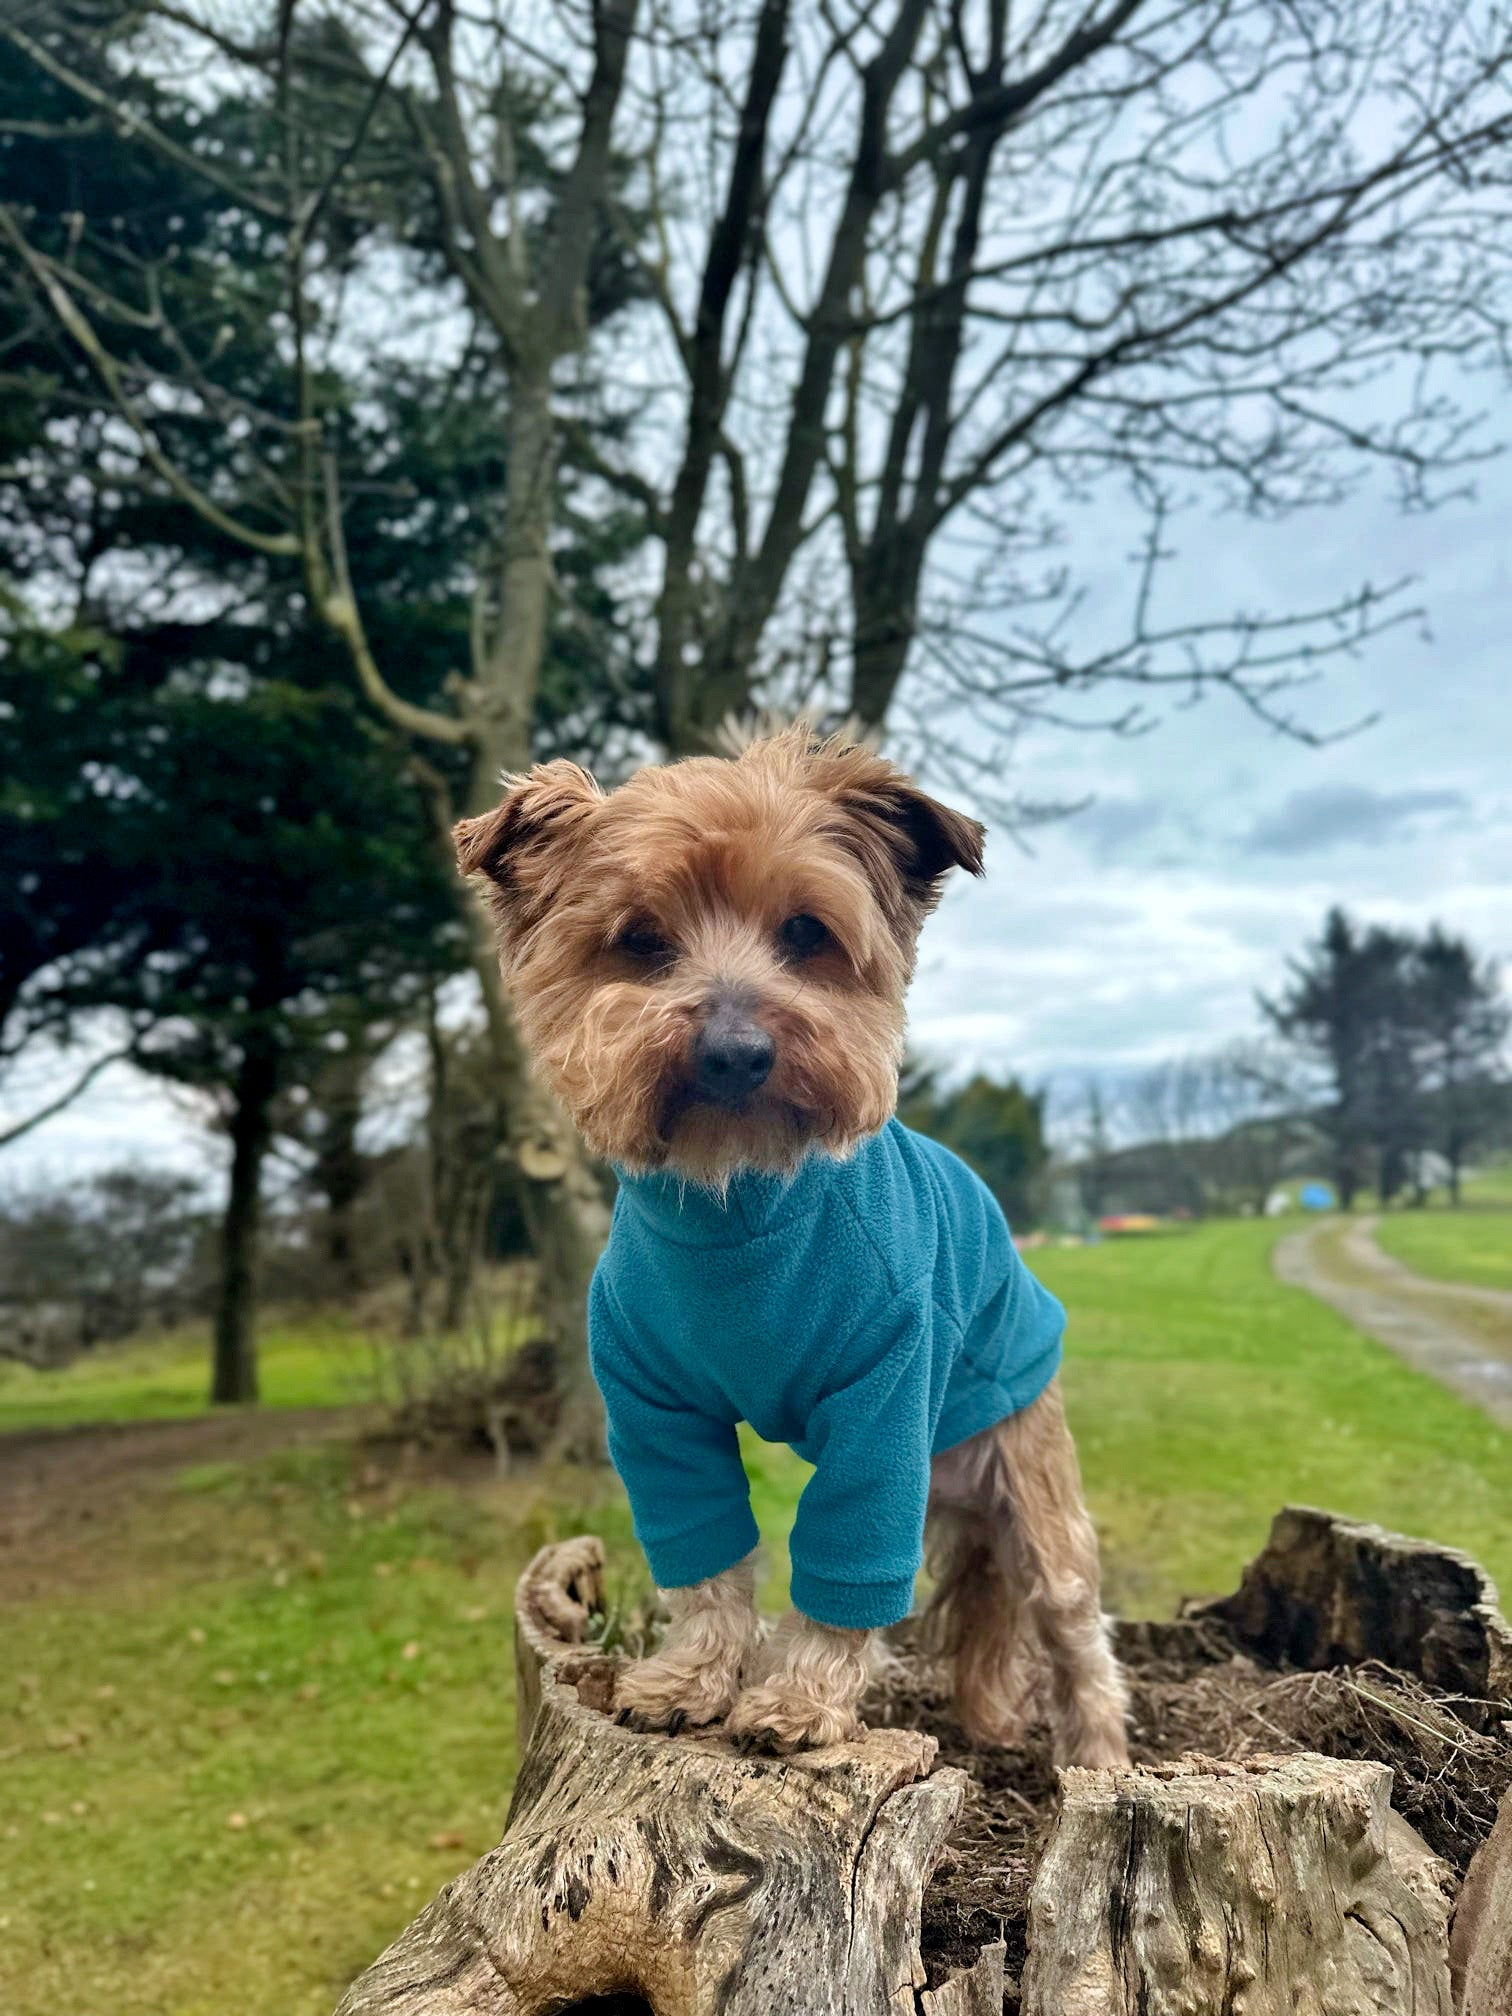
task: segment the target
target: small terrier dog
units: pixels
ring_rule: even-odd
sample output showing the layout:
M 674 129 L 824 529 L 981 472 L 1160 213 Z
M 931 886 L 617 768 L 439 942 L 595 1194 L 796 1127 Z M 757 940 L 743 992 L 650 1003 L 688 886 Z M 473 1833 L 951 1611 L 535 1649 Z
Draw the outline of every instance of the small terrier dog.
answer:
M 742 1745 L 783 1752 L 854 1736 L 872 1633 L 907 1614 L 929 1527 L 931 1641 L 951 1663 L 958 1718 L 976 1744 L 1014 1743 L 1037 1714 L 1049 1721 L 1057 1762 L 1126 1763 L 1126 1695 L 1100 1610 L 1098 1554 L 1056 1380 L 1063 1312 L 1018 1259 L 997 1203 L 964 1164 L 894 1119 L 906 997 L 920 930 L 951 867 L 981 872 L 983 832 L 866 746 L 797 725 L 722 756 L 645 768 L 608 794 L 572 762 L 553 761 L 511 781 L 497 810 L 456 828 L 462 870 L 487 878 L 506 982 L 531 1054 L 594 1150 L 616 1166 L 621 1190 L 589 1307 L 593 1360 L 635 1523 L 672 1617 L 663 1649 L 622 1672 L 615 1705 L 636 1726 L 671 1730 L 721 1721 Z M 735 1432 L 741 1420 L 815 1463 L 792 1530 L 793 1611 L 764 1643 L 754 1607 L 754 1526 Z

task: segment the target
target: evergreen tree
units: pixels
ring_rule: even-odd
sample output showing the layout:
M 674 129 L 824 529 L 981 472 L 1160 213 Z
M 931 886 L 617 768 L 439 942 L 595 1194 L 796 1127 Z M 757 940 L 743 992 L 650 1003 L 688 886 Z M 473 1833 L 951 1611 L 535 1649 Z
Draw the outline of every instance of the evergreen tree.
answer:
M 1428 1101 L 1427 1135 L 1448 1163 L 1451 1202 L 1461 1202 L 1461 1179 L 1467 1156 L 1495 1125 L 1498 1106 L 1489 1093 L 1504 1073 L 1512 1011 L 1493 963 L 1479 959 L 1466 940 L 1452 936 L 1435 923 L 1415 951 L 1414 982 Z

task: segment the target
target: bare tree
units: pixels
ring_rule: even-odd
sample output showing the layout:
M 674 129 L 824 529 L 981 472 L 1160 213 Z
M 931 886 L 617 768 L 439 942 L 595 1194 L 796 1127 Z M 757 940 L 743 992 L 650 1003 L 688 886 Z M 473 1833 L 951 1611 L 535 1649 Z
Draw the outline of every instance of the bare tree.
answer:
M 1183 510 L 1262 518 L 1341 499 L 1376 467 L 1419 509 L 1447 495 L 1483 451 L 1446 372 L 1506 357 L 1512 23 L 1499 0 L 1348 0 L 1323 10 L 1280 0 L 1045 0 L 1014 10 L 1003 0 L 757 0 L 737 16 L 690 0 L 265 0 L 235 26 L 202 0 L 145 0 L 130 58 L 165 85 L 258 99 L 282 140 L 269 156 L 208 148 L 89 76 L 70 9 L 9 9 L 0 37 L 105 118 L 234 192 L 284 246 L 288 309 L 274 333 L 294 386 L 292 427 L 234 405 L 218 386 L 213 330 L 160 330 L 178 365 L 123 366 L 123 333 L 161 311 L 152 276 L 123 271 L 119 296 L 88 286 L 12 212 L 0 213 L 0 240 L 17 276 L 116 402 L 132 472 L 275 563 L 302 567 L 312 610 L 346 645 L 357 682 L 433 783 L 439 830 L 529 758 L 546 626 L 567 598 L 552 563 L 569 451 L 612 506 L 641 512 L 660 562 L 628 580 L 618 623 L 650 670 L 642 741 L 678 753 L 708 746 L 725 714 L 767 702 L 887 723 L 916 756 L 1002 805 L 1004 748 L 1027 722 L 1143 727 L 1151 702 L 1219 688 L 1290 733 L 1311 734 L 1292 689 L 1407 612 L 1394 584 L 1348 583 L 1327 607 L 1162 612 L 1162 575 Z M 342 457 L 327 425 L 320 361 L 339 351 L 377 370 L 398 337 L 394 285 L 421 289 L 413 187 L 448 277 L 429 291 L 501 370 L 504 489 L 479 520 L 472 655 L 441 705 L 417 704 L 374 652 L 345 562 Z M 478 917 L 477 959 L 549 1314 L 571 1344 L 604 1218 L 597 1190 L 560 1117 L 530 1083 Z M 170 409 L 234 431 L 255 486 L 211 494 L 176 465 L 155 415 Z M 1143 523 L 1124 598 L 1088 595 L 1079 566 L 1093 509 L 1116 503 Z M 646 308 L 591 329 L 589 294 L 605 260 L 633 273 Z M 335 215 L 364 217 L 375 238 L 366 284 L 331 258 L 326 232 Z M 607 399 L 617 426 L 606 449 L 583 424 Z
M 1204 1111 L 1212 1139 L 1211 1168 L 1215 1189 L 1229 1209 L 1241 1204 L 1260 1214 L 1272 1193 L 1317 1135 L 1308 1117 L 1309 1098 L 1293 1057 L 1280 1046 L 1258 1037 L 1237 1039 L 1205 1060 L 1203 1077 Z

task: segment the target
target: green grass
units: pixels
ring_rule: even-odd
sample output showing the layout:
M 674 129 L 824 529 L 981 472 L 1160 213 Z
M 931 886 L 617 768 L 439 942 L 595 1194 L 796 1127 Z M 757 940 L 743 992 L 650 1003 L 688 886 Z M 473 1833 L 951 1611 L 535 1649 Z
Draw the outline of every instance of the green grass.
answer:
M 1512 1436 L 1416 1373 L 1304 1293 L 1278 1284 L 1268 1267 L 1276 1226 L 1242 1222 L 1201 1227 L 1179 1240 L 1111 1242 L 1102 1247 L 1034 1255 L 1036 1268 L 1071 1310 L 1066 1386 L 1090 1497 L 1103 1537 L 1110 1595 L 1117 1606 L 1147 1614 L 1168 1614 L 1178 1597 L 1230 1588 L 1283 1501 L 1318 1504 L 1466 1548 L 1512 1590 Z
M 1440 1281 L 1512 1292 L 1512 1207 L 1469 1203 L 1457 1210 L 1446 1207 L 1394 1213 L 1381 1219 L 1376 1235 L 1379 1246 L 1415 1272 Z
M 587 1527 L 604 1534 L 624 1601 L 645 1584 L 613 1479 L 535 1475 L 463 1486 L 373 1478 L 363 1456 L 329 1445 L 244 1465 L 202 1465 L 154 1488 L 89 1540 L 88 1560 L 0 1622 L 0 2007 L 9 2016 L 223 2016 L 325 2016 L 345 1983 L 449 1876 L 496 1839 L 514 1765 L 509 1603 L 512 1578 L 541 1541 Z M 1035 1265 L 1072 1310 L 1067 1390 L 1115 1603 L 1131 1611 L 1167 1615 L 1179 1595 L 1229 1588 L 1285 1500 L 1316 1502 L 1464 1546 L 1512 1583 L 1512 1440 L 1269 1273 L 1273 1225 L 1202 1226 L 1181 1237 L 1035 1255 Z M 173 1344 L 121 1355 L 61 1376 L 91 1420 L 190 1410 L 204 1367 Z M 786 1532 L 805 1469 L 788 1453 L 749 1440 L 745 1448 L 770 1563 L 763 1600 L 781 1601 Z M 362 1356 L 354 1339 L 328 1352 L 295 1332 L 268 1352 L 269 1389 L 310 1395 Z
M 585 1522 L 606 1530 L 622 1563 L 632 1559 L 624 1507 L 594 1488 L 571 1514 L 536 1490 L 363 1490 L 349 1452 L 323 1448 L 244 1467 L 203 1466 L 102 1544 L 118 1562 L 107 1585 L 15 1607 L 8 1618 L 0 1702 L 0 1864 L 0 2009 L 21 2016 L 67 2007 L 87 2016 L 326 2016 L 344 1985 L 442 1881 L 496 1840 L 514 1764 L 510 1605 L 511 1583 L 534 1547 Z
M 210 1345 L 203 1327 L 186 1327 L 169 1335 L 95 1349 L 60 1371 L 40 1372 L 24 1365 L 0 1361 L 0 1430 L 188 1417 L 209 1411 Z M 260 1340 L 259 1359 L 262 1406 L 279 1409 L 339 1406 L 373 1397 L 374 1361 L 370 1338 L 336 1318 L 270 1322 Z

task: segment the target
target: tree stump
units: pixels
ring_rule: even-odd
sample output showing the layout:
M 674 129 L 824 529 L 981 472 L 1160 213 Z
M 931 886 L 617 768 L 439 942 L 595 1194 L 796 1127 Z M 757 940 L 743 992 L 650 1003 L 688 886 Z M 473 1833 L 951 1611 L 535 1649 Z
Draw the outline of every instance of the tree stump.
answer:
M 1491 1704 L 1512 1697 L 1512 1630 L 1498 1608 L 1497 1588 L 1474 1560 L 1462 1553 L 1307 1507 L 1286 1507 L 1276 1517 L 1266 1546 L 1246 1570 L 1237 1594 L 1193 1610 L 1192 1617 L 1220 1620 L 1242 1644 L 1271 1663 L 1320 1668 L 1377 1661 L 1410 1673 L 1443 1691 Z
M 1341 1762 L 1303 1754 L 1224 1765 L 1207 1759 L 1125 1771 L 1063 1771 L 1061 1816 L 1032 1890 L 1024 2016 L 1410 2016 L 1450 2016 L 1446 1896 L 1435 1857 L 1389 1807 L 1391 1772 L 1382 1765 Z
M 1455 1912 L 1450 1954 L 1456 2009 L 1460 2016 L 1507 2016 L 1512 2010 L 1512 1794 L 1504 1795 L 1493 1832 L 1473 1859 Z
M 585 1537 L 542 1550 L 516 1586 L 516 1652 L 521 1762 L 504 1840 L 448 1886 L 346 1994 L 340 2016 L 868 2016 L 1176 2016 L 1512 2016 L 1512 1819 L 1504 1818 L 1471 1870 L 1455 1925 L 1451 1995 L 1448 1870 L 1390 1806 L 1392 1773 L 1382 1762 L 1298 1754 L 1225 1761 L 1194 1757 L 1117 1772 L 1064 1772 L 1061 1810 L 1030 1891 L 1023 1983 L 1011 1979 L 989 1910 L 986 1943 L 946 1944 L 959 1966 L 931 1984 L 921 1957 L 921 1909 L 930 1873 L 962 1810 L 966 1775 L 937 1765 L 934 1738 L 907 1727 L 874 1730 L 861 1741 L 786 1760 L 738 1756 L 716 1731 L 669 1738 L 619 1728 L 611 1714 L 619 1657 L 584 1642 L 600 1593 L 603 1547 Z M 1512 1638 L 1488 1581 L 1467 1558 L 1302 1508 L 1289 1508 L 1235 1596 L 1176 1622 L 1124 1628 L 1122 1646 L 1203 1674 L 1233 1662 L 1235 1641 L 1272 1662 L 1317 1666 L 1377 1659 L 1463 1695 L 1467 1733 L 1478 1713 L 1496 1731 L 1512 1705 Z
M 592 1538 L 544 1548 L 517 1585 L 517 1669 L 522 1759 L 505 1836 L 499 1846 L 452 1883 L 346 1994 L 338 2016 L 532 2016 L 585 2006 L 667 2016 L 862 2016 L 915 2009 L 926 1982 L 918 1943 L 924 1880 L 960 1810 L 967 1781 L 958 1770 L 933 1770 L 935 1742 L 912 1731 L 873 1731 L 862 1740 L 786 1761 L 742 1757 L 715 1734 L 671 1738 L 623 1730 L 609 1717 L 616 1661 L 581 1646 L 582 1631 L 598 1598 L 603 1548 Z M 971 2002 L 938 2004 L 941 2016 L 976 2016 Z

